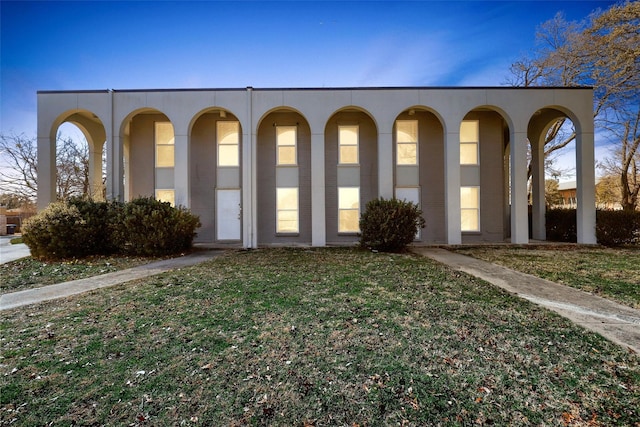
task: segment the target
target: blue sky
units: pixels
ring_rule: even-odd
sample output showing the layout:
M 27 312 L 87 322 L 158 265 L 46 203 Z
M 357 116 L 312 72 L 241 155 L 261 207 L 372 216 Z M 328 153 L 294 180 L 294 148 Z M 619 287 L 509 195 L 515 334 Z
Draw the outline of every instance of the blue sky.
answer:
M 492 86 L 504 84 L 510 64 L 533 47 L 536 27 L 562 10 L 568 20 L 581 20 L 596 8 L 607 9 L 613 1 L 362 1 L 340 2 L 287 1 L 283 2 L 155 1 L 45 1 L 37 2 L 0 0 L 0 132 L 36 135 L 36 91 L 44 90 L 168 88 L 287 87 L 401 86 Z

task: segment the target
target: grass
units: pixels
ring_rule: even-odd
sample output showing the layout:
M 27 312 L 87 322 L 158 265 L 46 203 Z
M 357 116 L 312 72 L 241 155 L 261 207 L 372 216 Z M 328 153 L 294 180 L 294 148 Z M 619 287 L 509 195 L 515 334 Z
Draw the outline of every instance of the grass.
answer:
M 124 269 L 151 262 L 156 259 L 137 257 L 100 256 L 87 257 L 89 258 L 45 262 L 29 257 L 6 263 L 0 265 L 0 294 L 28 289 L 62 282 L 91 277 Z
M 253 425 L 314 426 L 337 425 L 469 425 L 473 424 L 564 425 L 636 425 L 640 417 L 640 358 L 594 334 L 579 328 L 555 314 L 518 299 L 486 283 L 414 255 L 375 254 L 353 249 L 276 249 L 231 252 L 201 265 L 81 296 L 5 312 L 1 317 L 0 424 L 35 425 Z
M 620 249 L 572 246 L 521 248 L 507 247 L 478 247 L 457 250 L 457 252 L 505 266 L 509 268 L 573 287 L 605 297 L 636 308 L 640 308 L 640 247 Z

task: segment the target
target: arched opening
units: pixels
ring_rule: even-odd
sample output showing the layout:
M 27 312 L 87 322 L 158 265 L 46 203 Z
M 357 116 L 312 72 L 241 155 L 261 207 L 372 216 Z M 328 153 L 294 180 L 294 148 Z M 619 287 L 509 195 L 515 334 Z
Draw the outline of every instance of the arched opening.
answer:
M 326 238 L 328 244 L 350 244 L 358 240 L 360 214 L 364 209 L 367 202 L 378 197 L 378 129 L 373 119 L 367 112 L 355 107 L 348 107 L 338 111 L 331 116 L 325 126 L 325 206 Z
M 539 240 L 547 240 L 545 218 L 546 210 L 554 208 L 562 208 L 575 209 L 577 205 L 577 183 L 575 179 L 576 157 L 576 130 L 573 122 L 567 114 L 559 109 L 550 107 L 539 110 L 530 119 L 527 130 L 531 153 L 528 174 L 530 195 L 531 217 L 531 238 Z
M 257 142 L 257 207 L 258 245 L 287 244 L 311 244 L 312 238 L 311 199 L 311 129 L 305 117 L 294 109 L 282 108 L 270 112 L 263 117 L 258 127 Z
M 444 145 L 444 129 L 441 119 L 432 111 L 424 107 L 410 107 L 398 115 L 394 123 L 393 138 L 394 190 L 395 197 L 416 203 L 421 209 L 427 226 L 416 234 L 416 242 L 433 243 L 442 243 L 446 242 L 445 212 L 443 208 L 445 204 Z
M 242 128 L 236 115 L 227 110 L 213 107 L 202 111 L 192 121 L 189 138 L 190 150 L 190 175 L 191 211 L 199 216 L 201 224 L 196 238 L 196 242 L 209 242 L 237 244 L 241 240 L 242 232 L 241 207 L 242 187 Z
M 462 242 L 502 242 L 509 236 L 511 227 L 510 202 L 511 204 L 509 177 L 509 152 L 510 134 L 508 121 L 501 112 L 489 106 L 482 106 L 474 109 L 467 113 L 459 125 L 460 137 L 460 198 Z
M 106 132 L 102 121 L 92 112 L 84 110 L 78 110 L 64 113 L 56 120 L 52 129 L 50 140 L 56 145 L 56 178 L 54 183 L 56 190 L 56 199 L 61 200 L 71 197 L 81 197 L 99 200 L 105 200 L 105 184 L 106 162 L 105 152 Z
M 124 190 L 125 200 L 130 200 L 137 197 L 154 197 L 159 200 L 175 203 L 174 169 L 175 165 L 175 136 L 173 126 L 169 118 L 158 110 L 150 109 L 142 109 L 131 113 L 123 122 L 121 129 L 121 139 L 123 143 L 124 171 Z

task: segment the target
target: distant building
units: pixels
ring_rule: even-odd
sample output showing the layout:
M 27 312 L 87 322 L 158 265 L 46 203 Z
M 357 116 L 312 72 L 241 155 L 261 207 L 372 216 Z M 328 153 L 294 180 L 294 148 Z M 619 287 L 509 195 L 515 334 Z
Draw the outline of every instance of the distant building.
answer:
M 38 91 L 38 207 L 42 209 L 55 199 L 55 148 L 57 127 L 68 121 L 83 130 L 91 149 L 90 170 L 95 190 L 102 182 L 101 157 L 106 149 L 106 194 L 109 199 L 128 200 L 138 196 L 151 196 L 190 208 L 202 220 L 196 241 L 224 245 L 243 246 L 352 244 L 358 240 L 358 218 L 368 201 L 377 197 L 408 199 L 420 204 L 427 226 L 418 235 L 415 243 L 528 242 L 527 152 L 531 141 L 533 162 L 533 238 L 543 240 L 545 203 L 542 140 L 549 125 L 560 116 L 572 119 L 577 131 L 577 176 L 578 242 L 595 244 L 593 120 L 591 88 L 362 88 L 256 89 L 250 87 L 241 89 Z
M 577 206 L 577 181 L 569 181 L 567 182 L 558 183 L 558 191 L 562 200 L 560 205 L 556 207 L 575 209 Z M 613 201 L 613 197 L 607 198 L 610 200 L 599 200 L 596 196 L 596 206 L 598 209 L 621 210 L 622 207 L 619 201 Z M 600 179 L 596 179 L 595 183 L 596 193 L 599 187 L 603 183 Z M 619 190 L 616 190 L 617 193 L 616 198 L 620 199 Z

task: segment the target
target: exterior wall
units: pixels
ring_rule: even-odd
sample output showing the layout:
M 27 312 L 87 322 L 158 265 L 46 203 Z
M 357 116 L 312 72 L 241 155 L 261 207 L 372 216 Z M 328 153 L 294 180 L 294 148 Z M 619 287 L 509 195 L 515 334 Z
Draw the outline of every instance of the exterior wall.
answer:
M 140 196 L 155 196 L 155 141 L 154 137 L 155 133 L 154 126 L 155 122 L 168 121 L 167 117 L 162 114 L 138 114 L 131 119 L 130 128 L 129 167 L 128 171 L 129 175 L 126 179 L 129 189 L 130 199 Z
M 477 168 L 477 181 L 463 182 L 462 185 L 480 185 L 480 233 L 468 232 L 463 233 L 463 243 L 482 242 L 500 242 L 505 239 L 507 232 L 504 228 L 503 215 L 505 202 L 504 187 L 504 121 L 498 113 L 481 111 L 469 113 L 464 120 L 479 120 L 479 149 L 480 163 L 478 167 L 473 166 L 470 168 Z
M 420 190 L 420 204 L 426 224 L 425 228 L 421 230 L 420 236 L 415 242 L 430 243 L 446 243 L 445 227 L 444 166 L 444 131 L 442 125 L 436 116 L 432 112 L 416 110 L 413 114 L 406 112 L 398 116 L 397 120 L 418 120 L 419 143 L 418 152 L 418 183 Z M 394 187 L 411 185 L 408 178 L 403 179 L 398 173 L 398 165 L 394 176 Z M 394 164 L 396 156 L 396 141 L 394 132 Z
M 354 243 L 357 236 L 337 234 L 337 188 L 340 179 L 354 174 L 337 165 L 337 124 L 342 120 L 356 120 L 360 125 L 360 164 L 357 176 L 361 190 L 360 209 L 373 197 L 392 197 L 399 178 L 394 161 L 394 123 L 397 118 L 407 118 L 411 109 L 419 120 L 420 160 L 417 183 L 420 188 L 420 200 L 427 224 L 420 237 L 422 243 L 459 243 L 463 241 L 498 241 L 510 235 L 513 243 L 528 243 L 526 179 L 528 140 L 537 135 L 530 134 L 529 123 L 543 126 L 547 113 L 569 117 L 577 128 L 577 150 L 578 242 L 595 243 L 593 134 L 593 90 L 588 88 L 412 88 L 264 89 L 141 90 L 111 91 L 38 92 L 38 208 L 42 209 L 55 199 L 55 134 L 60 123 L 81 119 L 94 142 L 106 137 L 107 169 L 107 198 L 121 200 L 141 195 L 153 195 L 157 182 L 154 158 L 153 120 L 169 120 L 175 129 L 175 164 L 173 175 L 176 203 L 189 207 L 200 216 L 203 223 L 197 240 L 215 243 L 215 188 L 236 188 L 241 191 L 241 237 L 236 244 L 254 248 L 259 244 L 295 243 L 319 245 Z M 262 119 L 275 111 L 297 112 L 310 148 L 301 147 L 300 182 L 300 236 L 277 236 L 264 227 L 275 228 L 275 213 L 264 190 L 273 190 L 273 179 L 262 180 L 271 173 L 266 157 L 271 143 L 262 130 Z M 215 114 L 221 110 L 238 119 L 241 130 L 241 164 L 233 178 L 216 166 L 215 143 L 207 127 L 215 126 Z M 475 173 L 459 165 L 459 129 L 462 119 L 476 115 L 481 119 L 481 166 Z M 471 178 L 478 180 L 481 187 L 481 232 L 475 236 L 460 232 L 460 187 Z
M 367 202 L 378 197 L 378 178 L 377 167 L 378 163 L 377 148 L 377 133 L 376 126 L 368 115 L 362 112 L 337 112 L 327 123 L 325 131 L 325 198 L 326 237 L 328 244 L 341 244 L 358 242 L 359 238 L 356 233 L 338 233 L 338 186 L 360 186 L 360 212 L 363 212 Z M 359 124 L 359 165 L 338 165 L 338 128 L 339 124 Z
M 311 244 L 311 131 L 306 121 L 300 114 L 291 112 L 274 112 L 263 119 L 258 130 L 257 164 L 258 216 L 258 244 Z M 299 190 L 299 233 L 293 234 L 277 234 L 276 229 L 276 190 L 277 186 L 297 186 Z M 276 126 L 297 126 L 297 167 L 289 166 L 276 167 Z M 295 176 L 288 176 L 292 172 Z

